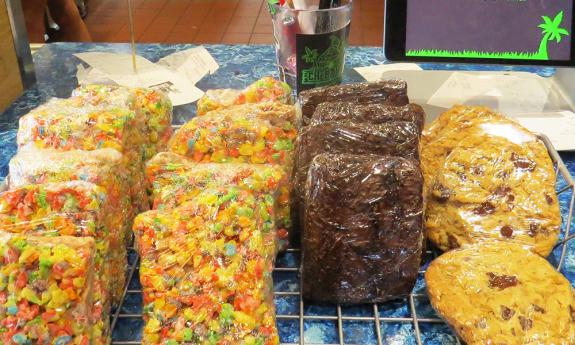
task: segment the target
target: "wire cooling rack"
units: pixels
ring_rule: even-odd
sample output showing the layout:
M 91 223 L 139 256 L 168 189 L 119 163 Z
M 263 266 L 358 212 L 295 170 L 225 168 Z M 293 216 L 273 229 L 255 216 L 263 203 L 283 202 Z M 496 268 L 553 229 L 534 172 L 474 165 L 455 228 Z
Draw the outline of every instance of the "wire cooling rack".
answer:
M 416 285 L 412 293 L 404 299 L 386 303 L 348 307 L 337 305 L 318 305 L 307 303 L 302 299 L 299 279 L 300 253 L 299 248 L 293 248 L 278 257 L 274 271 L 274 288 L 277 324 L 281 343 L 285 345 L 322 344 L 340 345 L 351 344 L 411 344 L 415 345 L 430 344 L 461 344 L 460 341 L 431 308 L 425 289 L 423 275 L 428 264 L 437 254 L 433 251 L 426 252 Z M 121 304 L 112 316 L 113 345 L 135 345 L 140 344 L 143 323 L 142 319 L 141 292 L 138 274 L 139 258 L 132 248 L 129 252 L 128 282 Z M 550 258 L 550 262 L 560 271 L 564 263 L 567 253 L 568 241 L 575 237 L 571 233 L 575 200 L 575 184 L 559 155 L 545 136 L 539 136 L 548 149 L 556 170 L 557 180 L 556 186 L 562 208 L 563 222 L 561 239 Z

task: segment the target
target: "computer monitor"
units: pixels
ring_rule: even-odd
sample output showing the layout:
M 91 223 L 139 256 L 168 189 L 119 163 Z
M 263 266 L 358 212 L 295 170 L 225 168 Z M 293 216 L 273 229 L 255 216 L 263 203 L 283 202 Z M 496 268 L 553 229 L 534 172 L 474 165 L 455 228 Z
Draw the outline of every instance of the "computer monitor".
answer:
M 568 66 L 575 66 L 574 15 L 575 8 L 574 0 L 387 0 L 385 8 L 384 53 L 388 60 L 396 61 L 449 62 Z

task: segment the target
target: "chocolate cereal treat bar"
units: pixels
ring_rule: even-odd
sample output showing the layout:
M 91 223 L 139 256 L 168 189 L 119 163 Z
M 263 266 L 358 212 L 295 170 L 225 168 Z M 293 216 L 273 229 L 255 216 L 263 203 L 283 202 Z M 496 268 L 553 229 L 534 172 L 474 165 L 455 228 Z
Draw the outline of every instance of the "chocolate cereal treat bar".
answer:
M 423 216 L 422 177 L 417 161 L 398 157 L 337 154 L 322 154 L 315 157 L 309 171 L 309 177 L 306 188 L 304 225 L 302 245 L 303 253 L 303 297 L 314 301 L 349 304 L 382 302 L 409 294 L 415 284 L 420 264 L 423 240 Z
M 322 103 L 335 101 L 354 102 L 364 104 L 383 104 L 399 106 L 407 105 L 409 101 L 407 94 L 407 82 L 400 80 L 385 80 L 380 82 L 368 83 L 357 83 L 315 88 L 303 91 L 299 95 L 299 105 L 301 109 L 303 124 L 306 125 L 310 124 L 314 112 L 317 106 Z
M 381 104 L 363 104 L 351 102 L 326 102 L 318 105 L 313 114 L 311 121 L 311 125 L 315 125 L 331 121 L 349 120 L 353 122 L 379 124 L 394 121 L 403 121 L 412 122 L 416 125 L 420 132 L 423 130 L 425 119 L 425 113 L 422 107 L 416 104 L 410 104 L 403 106 L 396 106 Z
M 374 125 L 375 124 L 356 123 L 349 121 L 334 121 L 302 128 L 298 137 L 296 148 L 296 158 L 297 164 L 294 175 L 295 207 L 299 207 L 303 201 L 304 193 L 304 188 L 308 174 L 309 167 L 314 157 L 322 153 L 334 153 L 389 155 L 417 159 L 419 155 L 419 136 L 417 127 L 411 122 L 392 122 Z

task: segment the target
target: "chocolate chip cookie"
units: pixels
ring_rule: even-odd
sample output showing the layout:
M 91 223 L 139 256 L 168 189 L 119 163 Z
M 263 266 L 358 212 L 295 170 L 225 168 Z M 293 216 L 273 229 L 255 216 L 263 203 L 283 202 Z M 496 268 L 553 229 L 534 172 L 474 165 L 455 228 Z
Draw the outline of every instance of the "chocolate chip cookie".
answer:
M 498 242 L 493 243 L 470 246 L 444 254 L 431 263 L 425 275 L 429 295 L 432 305 L 441 317 L 445 319 L 468 345 L 502 344 L 511 345 L 575 345 L 575 293 L 568 280 L 554 269 L 545 259 L 524 249 L 520 245 Z
M 448 250 L 468 244 L 489 241 L 500 241 L 517 243 L 543 256 L 548 255 L 557 241 L 561 224 L 561 214 L 555 190 L 555 173 L 553 164 L 544 145 L 536 136 L 513 129 L 508 125 L 486 123 L 481 126 L 489 126 L 494 130 L 509 134 L 509 139 L 488 134 L 483 129 L 481 134 L 475 133 L 460 141 L 446 158 L 442 167 L 438 169 L 435 177 L 430 187 L 426 213 L 426 236 L 442 250 Z
M 442 114 L 424 131 L 421 140 L 421 165 L 425 183 L 425 190 L 429 190 L 429 185 L 432 181 L 439 167 L 441 167 L 443 160 L 454 146 L 462 139 L 467 137 L 469 129 L 476 132 L 481 124 L 487 122 L 491 122 L 514 123 L 501 115 L 486 107 L 472 106 L 456 106 Z

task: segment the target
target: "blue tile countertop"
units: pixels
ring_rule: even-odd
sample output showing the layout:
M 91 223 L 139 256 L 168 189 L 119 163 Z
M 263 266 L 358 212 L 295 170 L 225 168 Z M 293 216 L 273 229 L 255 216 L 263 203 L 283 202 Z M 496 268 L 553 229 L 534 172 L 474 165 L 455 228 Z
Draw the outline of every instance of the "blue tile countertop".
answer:
M 281 343 L 332 344 L 378 344 L 378 338 L 380 344 L 418 344 L 416 333 L 420 334 L 421 343 L 443 345 L 458 343 L 450 329 L 438 320 L 425 295 L 425 285 L 421 274 L 413 293 L 413 297 L 384 304 L 349 307 L 324 306 L 308 304 L 300 304 L 298 271 L 300 253 L 295 249 L 279 256 L 274 274 L 274 289 Z M 129 53 L 130 49 L 127 44 L 92 44 L 60 43 L 46 45 L 35 54 L 34 59 L 38 82 L 0 116 L 0 182 L 6 176 L 9 159 L 16 153 L 16 133 L 19 117 L 52 97 L 68 97 L 76 85 L 76 68 L 81 62 L 72 54 L 89 51 L 118 52 Z M 268 75 L 277 75 L 274 52 L 272 46 L 247 46 L 211 45 L 206 47 L 221 66 L 216 73 L 201 80 L 197 86 L 202 89 L 230 87 L 242 88 L 258 78 Z M 142 307 L 136 255 L 131 251 L 129 262 L 134 272 L 123 304 L 117 312 L 120 316 L 113 332 L 113 342 L 117 344 L 137 344 L 141 337 L 143 322 L 141 318 Z M 344 82 L 350 82 L 363 80 L 351 67 L 385 63 L 381 48 L 353 47 L 348 50 Z M 423 69 L 474 70 L 517 70 L 534 72 L 544 76 L 553 75 L 554 69 L 547 68 L 469 65 L 422 64 Z M 137 46 L 137 53 L 153 62 L 166 55 L 192 47 L 192 45 L 161 45 L 152 44 Z M 571 242 L 568 247 L 566 260 L 562 271 L 575 286 L 575 243 Z M 194 105 L 178 106 L 174 111 L 174 124 L 181 124 L 191 118 L 195 112 Z M 575 175 L 575 153 L 562 153 L 561 156 L 572 176 Z M 560 196 L 565 228 L 571 192 L 564 192 Z M 560 247 L 550 256 L 550 261 L 556 262 Z M 557 189 L 561 190 L 565 182 L 559 179 Z M 414 315 L 420 322 L 413 323 Z

